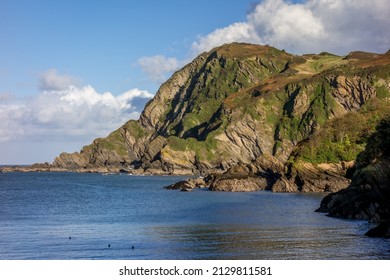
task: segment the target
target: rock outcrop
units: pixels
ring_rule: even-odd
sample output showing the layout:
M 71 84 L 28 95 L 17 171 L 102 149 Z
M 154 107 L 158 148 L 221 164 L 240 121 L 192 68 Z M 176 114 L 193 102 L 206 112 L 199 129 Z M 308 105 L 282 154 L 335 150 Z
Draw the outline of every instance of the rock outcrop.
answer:
M 200 178 L 193 178 L 186 180 L 180 181 L 176 183 L 170 185 L 164 188 L 172 190 L 191 191 L 197 188 L 207 188 L 205 181 L 203 177 L 198 177 Z
M 212 191 L 242 192 L 249 192 L 263 190 L 267 189 L 267 179 L 264 177 L 258 176 L 253 173 L 246 166 L 238 165 L 231 168 L 226 172 L 222 174 L 211 174 L 205 177 L 193 178 L 189 179 L 185 181 L 181 181 L 166 187 L 167 189 L 171 189 L 173 190 L 178 189 L 182 191 L 188 191 L 192 190 L 196 188 L 206 188 Z
M 272 187 L 272 191 L 277 192 L 335 192 L 345 188 L 349 185 L 350 181 L 346 176 L 349 169 L 353 167 L 353 162 L 329 163 L 315 164 L 304 162 L 297 162 L 294 167 L 289 167 L 292 169 L 276 180 Z

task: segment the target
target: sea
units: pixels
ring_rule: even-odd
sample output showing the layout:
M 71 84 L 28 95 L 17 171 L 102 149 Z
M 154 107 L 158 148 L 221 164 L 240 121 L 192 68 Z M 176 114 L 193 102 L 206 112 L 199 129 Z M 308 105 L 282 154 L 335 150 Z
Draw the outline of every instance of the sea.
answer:
M 275 193 L 264 191 L 245 193 L 213 192 L 203 189 L 186 192 L 165 189 L 164 186 L 187 178 L 175 176 L 133 176 L 125 174 L 29 173 L 0 173 L 0 259 L 5 260 L 194 260 L 250 260 L 254 259 L 275 260 L 323 260 L 390 259 L 390 240 L 364 237 L 364 233 L 372 226 L 365 221 L 346 220 L 327 217 L 324 213 L 315 212 L 325 194 Z

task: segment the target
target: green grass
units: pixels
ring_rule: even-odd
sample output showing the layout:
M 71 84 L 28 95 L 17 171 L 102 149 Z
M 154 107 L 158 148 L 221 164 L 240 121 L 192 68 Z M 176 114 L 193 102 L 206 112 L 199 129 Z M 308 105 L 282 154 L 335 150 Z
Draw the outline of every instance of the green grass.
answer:
M 199 141 L 195 138 L 190 137 L 190 138 L 185 139 L 174 136 L 168 137 L 168 144 L 170 148 L 176 151 L 194 151 L 197 158 L 201 161 L 212 161 L 217 159 L 218 141 L 214 137 L 216 133 L 211 133 L 206 139 L 205 141 Z
M 121 134 L 120 129 L 118 129 L 110 134 L 108 137 L 104 138 L 99 138 L 95 140 L 93 144 L 89 145 L 90 148 L 95 149 L 103 149 L 112 151 L 116 152 L 119 156 L 126 156 L 127 154 L 127 150 L 125 142 L 122 135 Z
M 385 99 L 390 97 L 390 93 L 388 88 L 384 85 L 376 85 L 375 88 L 376 88 L 377 98 L 381 99 Z
M 347 63 L 347 61 L 343 60 L 343 58 L 338 56 L 326 53 L 323 53 L 319 55 L 305 55 L 304 57 L 306 61 L 303 63 L 298 64 L 293 67 L 295 69 L 299 71 L 300 73 L 305 74 L 315 74 L 328 69 L 342 65 Z
M 328 69 L 335 66 L 339 65 L 344 62 L 341 57 L 333 55 L 323 55 L 325 56 L 320 56 L 320 58 L 311 62 L 310 64 L 313 69 L 318 72 Z
M 330 88 L 328 84 L 322 81 L 313 86 L 297 87 L 290 95 L 289 100 L 286 101 L 284 108 L 283 116 L 280 120 L 277 126 L 280 133 L 281 138 L 286 138 L 295 142 L 298 142 L 308 137 L 313 131 L 314 126 L 322 126 L 329 118 L 331 109 L 337 105 L 330 93 Z M 307 109 L 300 112 L 294 112 L 296 100 L 299 98 L 309 99 Z
M 146 134 L 145 130 L 143 129 L 137 121 L 132 120 L 128 122 L 127 122 L 124 127 L 130 131 L 131 135 L 135 137 L 137 139 L 139 139 L 145 136 Z

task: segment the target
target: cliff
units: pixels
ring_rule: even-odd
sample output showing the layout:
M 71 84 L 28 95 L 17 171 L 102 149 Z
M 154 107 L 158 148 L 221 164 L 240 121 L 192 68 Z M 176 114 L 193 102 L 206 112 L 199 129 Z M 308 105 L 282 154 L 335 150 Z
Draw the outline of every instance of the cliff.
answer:
M 336 193 L 330 194 L 323 199 L 320 208 L 316 211 L 329 213 L 329 216 L 343 218 L 368 220 L 374 223 L 380 223 L 378 227 L 368 232 L 368 236 L 377 236 L 390 237 L 390 112 L 388 112 L 388 116 L 383 119 L 379 124 L 375 132 L 370 137 L 367 143 L 366 148 L 357 158 L 355 166 L 356 170 L 353 174 L 352 181 L 349 187 Z
M 354 52 L 345 57 L 325 53 L 299 56 L 268 46 L 234 43 L 221 46 L 199 56 L 174 74 L 160 87 L 155 96 L 146 106 L 138 120 L 131 120 L 105 138 L 97 139 L 77 153 L 59 155 L 47 169 L 82 172 L 124 172 L 158 174 L 202 174 L 208 180 L 198 184 L 216 190 L 247 190 L 264 189 L 276 191 L 336 191 L 346 187 L 351 181 L 345 176 L 382 117 L 390 108 L 390 54 L 377 54 Z M 233 184 L 249 186 L 243 189 L 228 187 Z

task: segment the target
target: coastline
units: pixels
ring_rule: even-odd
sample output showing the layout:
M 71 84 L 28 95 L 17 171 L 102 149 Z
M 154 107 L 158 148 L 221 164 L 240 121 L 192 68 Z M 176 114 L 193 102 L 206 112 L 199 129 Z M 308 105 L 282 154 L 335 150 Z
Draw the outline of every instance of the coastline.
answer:
M 94 166 L 78 168 L 72 169 L 54 166 L 52 164 L 45 162 L 47 163 L 37 163 L 30 165 L 0 165 L 0 173 L 19 172 L 63 172 L 86 173 L 99 173 L 103 174 L 108 173 L 115 173 L 119 174 L 121 173 L 137 175 L 167 175 L 178 176 L 182 175 L 189 176 L 200 175 L 198 174 L 192 173 L 187 170 L 178 171 L 177 169 L 175 173 L 155 169 L 146 171 L 141 169 L 137 169 L 121 167 L 117 166 Z
M 187 176 L 191 177 L 163 187 L 168 190 L 177 190 L 183 192 L 190 192 L 196 189 L 206 189 L 213 192 L 247 192 L 268 191 L 282 193 L 325 193 L 329 196 L 333 195 L 337 195 L 338 192 L 334 192 L 327 190 L 309 189 L 304 191 L 296 189 L 279 188 L 278 184 L 285 183 L 280 177 L 270 185 L 269 178 L 255 174 L 242 167 L 236 167 L 229 170 L 224 173 L 211 173 L 204 176 L 185 170 L 181 172 L 165 172 L 162 170 L 151 170 L 145 171 L 141 169 L 125 169 L 122 167 L 105 166 L 107 167 L 88 167 L 76 169 L 71 169 L 56 167 L 48 163 L 38 163 L 30 165 L 4 165 L 0 166 L 0 173 L 5 173 L 20 172 L 24 173 L 31 172 L 55 172 L 84 173 L 113 174 L 123 174 L 143 176 Z M 360 218 L 354 217 L 353 220 L 365 220 L 373 227 L 365 234 L 370 237 L 382 237 L 389 238 L 388 232 L 390 227 L 388 223 L 383 224 L 382 221 L 372 221 L 366 218 Z M 315 212 L 329 212 L 321 209 L 323 202 Z M 327 216 L 337 218 L 337 215 L 332 215 L 328 213 Z M 342 189 L 347 189 L 347 185 Z

